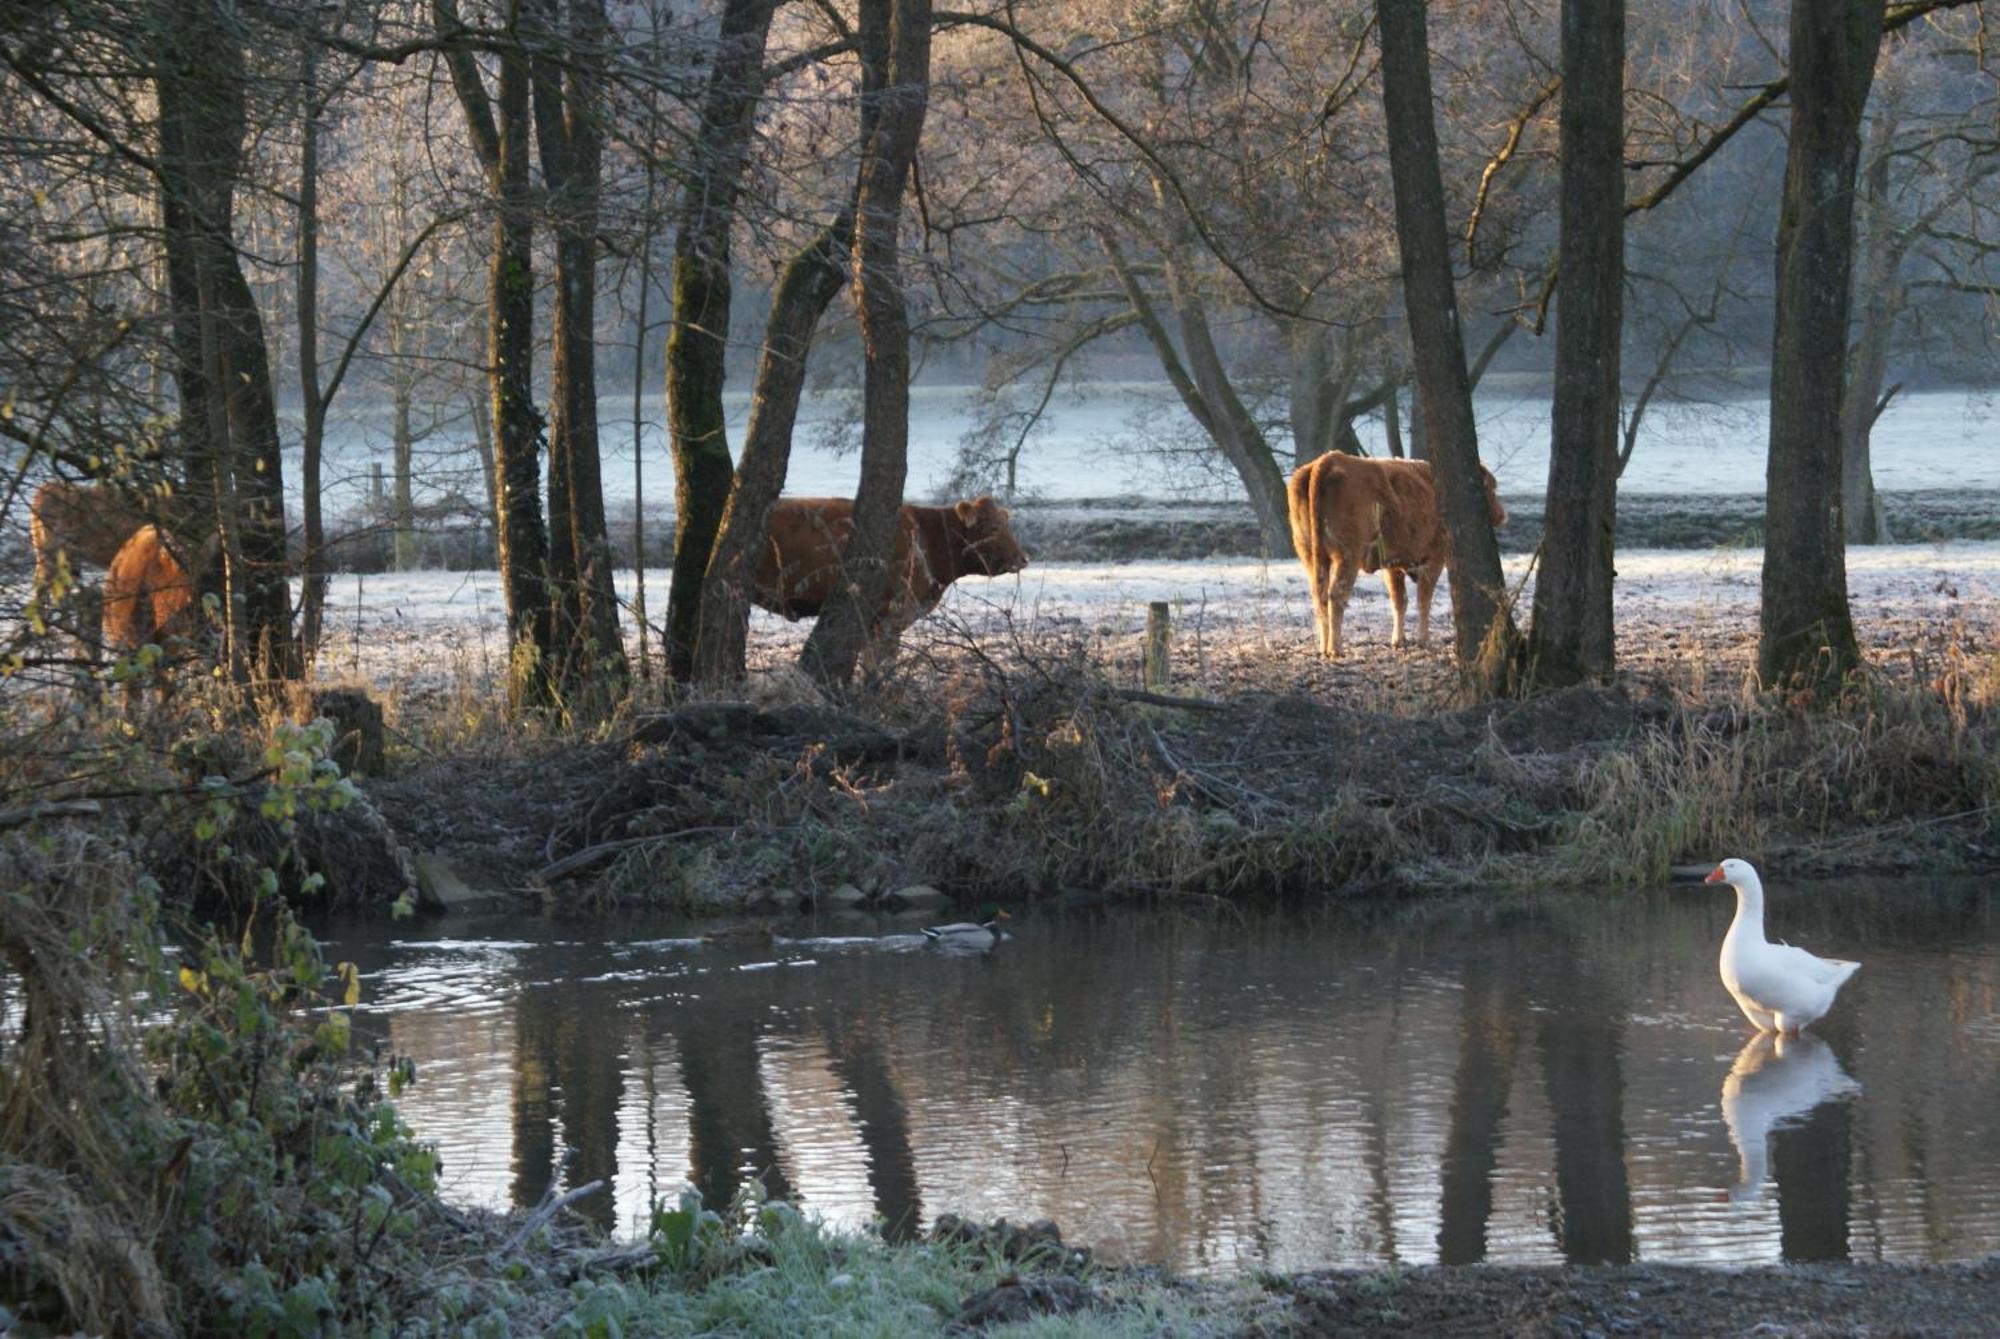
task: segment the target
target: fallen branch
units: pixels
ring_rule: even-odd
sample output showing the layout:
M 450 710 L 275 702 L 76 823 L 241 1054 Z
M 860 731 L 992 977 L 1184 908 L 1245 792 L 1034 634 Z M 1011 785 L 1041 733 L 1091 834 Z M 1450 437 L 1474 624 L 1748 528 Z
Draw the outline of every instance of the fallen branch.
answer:
M 605 1183 L 600 1178 L 575 1188 L 557 1198 L 546 1201 L 533 1212 L 500 1249 L 495 1258 L 502 1262 L 511 1255 L 558 1213 L 572 1204 L 602 1189 Z
M 15 809 L 0 810 L 0 830 L 9 830 L 50 817 L 81 817 L 96 816 L 101 813 L 101 803 L 90 799 L 75 799 L 40 802 Z
M 538 872 L 536 877 L 544 881 L 559 880 L 591 867 L 626 849 L 652 842 L 660 842 L 694 836 L 734 833 L 739 829 L 731 824 L 697 827 L 612 840 L 589 846 L 547 865 Z
M 1141 689 L 1115 688 L 1110 690 L 1113 695 L 1125 701 L 1192 711 L 1220 711 L 1228 709 L 1229 704 L 1212 699 L 1176 696 Z

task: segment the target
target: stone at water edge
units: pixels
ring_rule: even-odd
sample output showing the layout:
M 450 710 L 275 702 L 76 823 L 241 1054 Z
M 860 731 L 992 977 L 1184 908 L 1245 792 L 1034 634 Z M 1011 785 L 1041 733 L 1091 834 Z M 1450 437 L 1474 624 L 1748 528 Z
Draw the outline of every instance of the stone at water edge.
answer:
M 853 883 L 844 883 L 831 890 L 817 894 L 814 898 L 814 904 L 817 908 L 839 910 L 853 909 L 861 906 L 869 900 L 867 894 Z
M 900 888 L 890 894 L 886 900 L 893 907 L 899 910 L 916 911 L 932 911 L 941 909 L 950 905 L 951 899 L 939 889 L 926 884 L 915 884 Z
M 419 905 L 424 911 L 465 914 L 504 909 L 514 904 L 512 896 L 503 891 L 475 886 L 465 879 L 446 856 L 434 852 L 417 853 L 413 861 L 417 884 Z

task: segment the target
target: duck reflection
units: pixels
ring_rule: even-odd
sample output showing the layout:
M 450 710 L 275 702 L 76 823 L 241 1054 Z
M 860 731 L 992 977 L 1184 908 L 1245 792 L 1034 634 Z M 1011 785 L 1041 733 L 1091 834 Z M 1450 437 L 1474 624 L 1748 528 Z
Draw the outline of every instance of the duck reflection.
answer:
M 1739 1180 L 1728 1192 L 1732 1202 L 1759 1200 L 1770 1177 L 1774 1141 L 1777 1147 L 1778 1187 L 1788 1258 L 1821 1258 L 1824 1250 L 1813 1246 L 1811 1240 L 1835 1231 L 1844 1239 L 1846 1214 L 1846 1108 L 1836 1100 L 1860 1091 L 1826 1042 L 1809 1034 L 1788 1038 L 1762 1032 L 1743 1046 L 1722 1086 L 1720 1108 L 1739 1159 Z

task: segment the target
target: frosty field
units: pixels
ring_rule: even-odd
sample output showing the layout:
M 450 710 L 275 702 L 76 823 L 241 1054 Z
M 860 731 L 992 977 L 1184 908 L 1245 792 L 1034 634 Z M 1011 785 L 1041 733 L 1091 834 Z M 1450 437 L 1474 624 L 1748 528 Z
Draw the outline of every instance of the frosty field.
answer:
M 960 581 L 909 642 L 957 634 L 1085 638 L 1114 660 L 1130 654 L 1152 601 L 1171 602 L 1176 630 L 1176 671 L 1190 687 L 1222 692 L 1244 677 L 1309 680 L 1319 673 L 1304 574 L 1296 562 L 1241 560 L 1034 564 L 1014 578 Z M 329 595 L 328 636 L 320 671 L 426 695 L 456 682 L 488 683 L 505 660 L 504 609 L 497 573 L 480 571 L 335 576 Z M 1761 550 L 1635 550 L 1619 554 L 1616 592 L 1622 659 L 1630 665 L 1699 655 L 1715 670 L 1749 663 L 1757 632 Z M 1958 634 L 1986 645 L 2000 625 L 2000 542 L 1856 548 L 1849 552 L 1850 597 L 1862 644 L 1876 657 L 1917 649 Z M 1388 652 L 1388 601 L 1379 581 L 1364 579 L 1348 612 L 1349 668 L 1386 672 L 1398 663 L 1441 667 L 1449 640 L 1449 586 L 1440 587 L 1431 647 L 1406 661 Z M 786 659 L 811 626 L 753 610 L 752 663 L 770 666 Z M 653 569 L 644 574 L 650 622 L 660 622 L 669 574 Z M 637 590 L 633 572 L 620 572 L 620 597 L 630 602 Z M 1527 561 L 1524 555 L 1508 561 L 1509 580 L 1520 583 Z M 637 633 L 628 608 L 624 623 L 628 645 L 636 649 Z

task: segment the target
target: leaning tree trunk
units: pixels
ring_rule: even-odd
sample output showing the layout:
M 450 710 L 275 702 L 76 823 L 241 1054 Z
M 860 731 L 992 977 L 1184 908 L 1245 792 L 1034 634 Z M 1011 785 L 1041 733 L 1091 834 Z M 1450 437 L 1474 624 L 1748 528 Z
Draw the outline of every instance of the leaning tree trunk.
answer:
M 1563 0 L 1560 141 L 1559 291 L 1551 450 L 1541 568 L 1534 596 L 1529 658 L 1537 687 L 1554 687 L 1611 677 L 1614 669 L 1613 568 L 1619 419 L 1623 281 L 1623 128 L 1624 0 Z
M 252 666 L 268 677 L 294 677 L 301 670 L 291 623 L 282 465 L 274 392 L 264 326 L 233 241 L 233 195 L 242 171 L 248 77 L 237 18 L 212 0 L 160 0 L 153 16 L 160 42 L 155 78 L 160 146 L 157 164 L 182 408 L 181 424 L 197 498 L 223 538 L 230 663 L 240 672 Z
M 1284 476 L 1263 433 L 1236 394 L 1213 343 L 1205 311 L 1167 245 L 1163 261 L 1177 325 L 1189 350 L 1185 360 L 1155 303 L 1109 228 L 1100 228 L 1096 234 L 1134 316 L 1184 407 L 1238 474 L 1256 519 L 1263 546 L 1268 556 L 1285 556 L 1291 552 L 1289 515 Z M 1176 208 L 1157 190 L 1163 210 Z
M 1257 519 L 1265 557 L 1286 558 L 1293 552 L 1285 475 L 1260 426 L 1236 391 L 1214 341 L 1206 306 L 1188 280 L 1183 267 L 1171 253 L 1164 264 L 1177 326 L 1195 386 L 1211 412 L 1210 433 L 1242 481 Z M 1156 189 L 1163 210 L 1175 205 Z
M 855 231 L 852 205 L 787 264 L 773 293 L 742 455 L 702 589 L 694 672 L 697 682 L 712 685 L 740 682 L 746 670 L 749 581 L 766 532 L 771 507 L 783 491 L 809 350 L 817 324 L 847 279 L 847 262 Z
M 529 16 L 538 47 L 532 63 L 537 140 L 554 220 L 555 248 L 550 444 L 550 577 L 556 629 L 556 666 L 566 703 L 593 716 L 605 714 L 620 695 L 627 678 L 603 499 L 595 370 L 596 251 L 602 177 L 602 65 L 611 34 L 602 0 L 570 0 L 566 42 L 555 38 L 555 0 L 532 0 Z
M 887 586 L 907 469 L 910 354 L 907 313 L 900 280 L 898 244 L 902 199 L 927 115 L 932 9 L 930 0 L 862 0 L 859 13 L 864 48 L 871 32 L 887 34 L 887 71 L 874 126 L 863 147 L 856 208 L 855 279 L 864 352 L 864 439 L 852 530 L 841 560 L 846 577 L 836 585 L 802 651 L 801 666 L 821 685 L 840 685 L 851 679 Z
M 546 579 L 548 545 L 541 507 L 540 446 L 542 423 L 533 398 L 533 197 L 529 156 L 531 79 L 527 54 L 512 46 L 498 53 L 498 99 L 489 97 L 477 56 L 467 43 L 455 0 L 432 0 L 433 18 L 474 149 L 494 198 L 488 293 L 488 369 L 493 437 L 497 549 L 507 609 L 510 644 L 508 688 L 510 708 L 520 711 L 549 703 L 548 671 L 553 647 L 552 613 Z M 518 0 L 508 0 L 502 17 L 508 28 L 518 25 Z
M 776 0 L 726 0 L 695 143 L 696 155 L 682 199 L 673 275 L 673 314 L 667 349 L 667 387 L 671 449 L 676 475 L 676 529 L 665 638 L 667 673 L 675 683 L 691 679 L 703 581 L 730 493 L 734 473 L 726 436 L 723 402 L 731 294 L 730 237 L 762 84 L 762 67 Z
M 1892 129 L 1885 123 L 1863 178 L 1863 198 L 1859 231 L 1861 258 L 1855 282 L 1860 306 L 1857 335 L 1850 358 L 1849 377 L 1840 406 L 1842 457 L 1842 504 L 1845 541 L 1850 544 L 1876 544 L 1893 542 L 1872 477 L 1871 436 L 1886 378 L 1891 337 L 1898 314 L 1899 298 L 1895 282 L 1901 254 L 1889 227 L 1888 185 Z
M 1470 699 L 1487 699 L 1510 690 L 1520 642 L 1507 604 L 1498 549 L 1480 471 L 1470 388 L 1444 218 L 1444 200 L 1434 119 L 1423 0 L 1377 0 L 1384 105 L 1404 291 L 1427 449 L 1451 549 L 1448 567 L 1461 689 Z
M 783 491 L 811 345 L 818 323 L 849 277 L 860 178 L 858 168 L 855 193 L 839 216 L 789 261 L 773 292 L 741 460 L 703 582 L 694 674 L 699 683 L 714 685 L 739 682 L 746 672 L 749 582 L 767 531 L 770 509 Z M 872 27 L 860 33 L 860 144 L 868 144 L 879 118 L 879 95 L 887 77 L 886 33 Z
M 1861 662 L 1845 589 L 1840 412 L 1845 385 L 1856 171 L 1860 150 L 1860 126 L 1881 41 L 1883 10 L 1879 0 L 1794 0 L 1790 33 L 1791 113 L 1789 150 L 1777 244 L 1777 279 L 1758 671 L 1765 685 L 1833 689 Z

